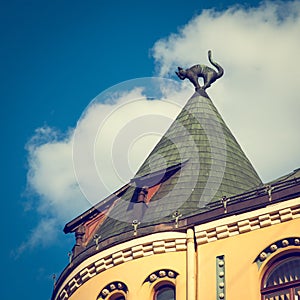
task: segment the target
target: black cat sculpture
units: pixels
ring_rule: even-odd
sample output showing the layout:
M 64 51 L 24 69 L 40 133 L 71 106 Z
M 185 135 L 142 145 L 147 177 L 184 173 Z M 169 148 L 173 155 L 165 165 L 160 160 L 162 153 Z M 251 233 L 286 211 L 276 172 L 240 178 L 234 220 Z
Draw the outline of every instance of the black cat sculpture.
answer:
M 211 54 L 211 50 L 209 50 L 208 53 L 208 58 L 211 64 L 215 67 L 216 67 L 217 71 L 205 65 L 200 65 L 202 64 L 195 65 L 187 69 L 184 69 L 180 67 L 178 67 L 178 73 L 177 71 L 175 72 L 180 79 L 183 80 L 187 78 L 191 81 L 194 86 L 196 91 L 199 91 L 200 89 L 205 90 L 211 86 L 211 84 L 221 77 L 224 73 L 224 71 L 222 67 L 212 59 Z M 203 78 L 204 83 L 202 87 L 200 85 L 198 81 L 198 78 Z

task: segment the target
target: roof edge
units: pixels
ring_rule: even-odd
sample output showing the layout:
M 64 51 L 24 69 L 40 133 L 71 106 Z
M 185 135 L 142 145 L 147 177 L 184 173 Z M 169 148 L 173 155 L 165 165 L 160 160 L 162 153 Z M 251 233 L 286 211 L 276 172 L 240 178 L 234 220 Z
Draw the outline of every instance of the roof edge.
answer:
M 167 231 L 176 231 L 180 232 L 194 226 L 209 222 L 228 216 L 239 214 L 261 208 L 265 207 L 269 205 L 289 200 L 300 196 L 300 177 L 284 182 L 278 182 L 278 184 L 273 185 L 274 188 L 272 201 L 270 203 L 269 195 L 265 185 L 248 193 L 248 198 L 245 199 L 246 194 L 237 195 L 235 201 L 230 202 L 227 213 L 224 213 L 224 208 L 221 202 L 215 207 L 210 210 L 203 212 L 199 214 L 184 218 L 179 220 L 178 228 L 174 228 L 174 222 L 171 221 L 160 224 L 160 232 Z M 61 282 L 84 260 L 88 257 L 96 253 L 95 251 L 95 247 L 90 247 L 81 253 L 69 264 L 65 268 L 58 279 L 57 284 L 54 289 L 53 294 L 54 295 L 59 287 Z M 122 235 L 126 238 L 125 239 L 121 239 L 120 235 L 111 237 L 101 242 L 98 246 L 101 252 L 107 248 L 127 241 L 129 234 L 132 240 L 132 232 L 124 232 Z M 139 228 L 139 237 L 156 232 L 157 224 Z
M 127 183 L 115 192 L 105 198 L 101 201 L 99 202 L 91 208 L 87 210 L 66 224 L 63 230 L 65 234 L 73 232 L 83 223 L 100 212 L 102 212 L 106 206 L 111 205 L 114 200 L 118 197 L 119 197 L 129 188 L 131 184 Z

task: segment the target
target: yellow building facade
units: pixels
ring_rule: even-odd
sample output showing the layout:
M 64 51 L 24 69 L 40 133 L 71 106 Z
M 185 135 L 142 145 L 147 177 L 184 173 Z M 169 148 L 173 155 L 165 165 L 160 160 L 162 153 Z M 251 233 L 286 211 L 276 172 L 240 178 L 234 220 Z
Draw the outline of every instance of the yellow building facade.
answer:
M 67 224 L 64 231 L 68 233 L 75 233 L 76 242 L 74 246 L 72 259 L 57 281 L 53 291 L 52 300 L 137 300 L 198 300 L 241 299 L 246 300 L 263 299 L 267 300 L 300 299 L 300 170 L 295 171 L 269 184 L 263 184 L 206 94 L 195 93 L 140 169 L 134 179 L 119 190 Z M 168 165 L 162 169 L 160 161 L 152 159 L 157 154 L 163 155 Z M 210 127 L 216 131 L 217 140 L 206 136 L 213 134 Z M 189 134 L 181 134 L 182 123 Z M 146 162 L 151 162 L 151 173 Z M 209 121 L 203 125 L 205 115 Z M 225 154 L 217 149 L 227 149 Z M 172 139 L 174 144 L 165 142 Z

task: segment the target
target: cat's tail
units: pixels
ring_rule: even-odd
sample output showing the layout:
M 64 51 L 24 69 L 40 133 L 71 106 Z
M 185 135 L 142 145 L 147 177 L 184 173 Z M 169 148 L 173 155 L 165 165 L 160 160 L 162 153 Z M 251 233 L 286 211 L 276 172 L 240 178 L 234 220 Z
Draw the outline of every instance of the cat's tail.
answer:
M 210 49 L 208 52 L 208 58 L 211 64 L 217 68 L 217 76 L 216 80 L 217 79 L 223 76 L 224 72 L 224 69 L 216 62 L 212 59 L 212 53 Z

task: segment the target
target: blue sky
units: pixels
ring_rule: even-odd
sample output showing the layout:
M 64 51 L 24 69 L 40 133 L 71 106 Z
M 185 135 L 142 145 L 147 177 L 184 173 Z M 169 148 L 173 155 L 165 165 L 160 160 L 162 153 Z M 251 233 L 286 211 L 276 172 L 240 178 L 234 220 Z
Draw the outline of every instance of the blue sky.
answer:
M 281 9 L 280 17 L 272 5 L 259 5 L 259 1 L 130 1 L 79 1 L 75 0 L 31 1 L 2 1 L 0 10 L 1 54 L 1 110 L 2 150 L 1 161 L 3 166 L 2 179 L 2 221 L 3 236 L 1 245 L 2 271 L 2 294 L 4 299 L 49 299 L 52 291 L 52 273 L 59 275 L 68 262 L 67 254 L 73 246 L 73 236 L 64 236 L 62 229 L 65 223 L 82 211 L 84 205 L 72 210 L 72 196 L 66 204 L 53 196 L 47 161 L 47 156 L 34 156 L 43 145 L 62 146 L 68 144 L 69 134 L 92 99 L 105 90 L 117 84 L 130 79 L 159 75 L 176 79 L 171 70 L 178 63 L 185 65 L 207 61 L 205 49 L 211 46 L 217 59 L 225 64 L 226 78 L 212 89 L 211 94 L 218 108 L 264 180 L 278 177 L 300 166 L 298 155 L 300 148 L 297 135 L 299 104 L 295 101 L 299 95 L 300 60 L 297 56 L 300 50 L 299 35 L 299 1 L 291 2 L 298 5 L 296 9 Z M 71 213 L 53 216 L 61 208 L 70 207 Z M 219 36 L 219 25 L 227 30 L 227 34 Z M 218 13 L 205 13 L 203 9 L 215 9 Z M 40 174 L 46 174 L 44 183 L 39 182 Z M 45 218 L 50 222 L 41 230 Z M 241 4 L 233 10 L 227 10 L 235 4 Z M 289 73 L 284 69 L 288 65 L 292 68 Z M 50 130 L 41 134 L 41 128 Z M 60 186 L 62 195 L 66 190 Z M 51 232 L 46 229 L 53 225 Z M 31 243 L 33 235 L 37 238 Z M 206 36 L 202 29 L 207 29 Z M 200 39 L 192 40 L 199 35 Z M 43 172 L 38 172 L 44 166 Z

